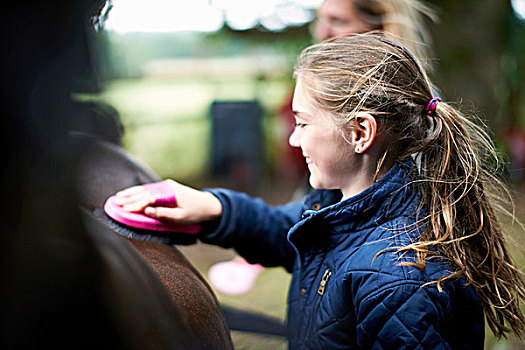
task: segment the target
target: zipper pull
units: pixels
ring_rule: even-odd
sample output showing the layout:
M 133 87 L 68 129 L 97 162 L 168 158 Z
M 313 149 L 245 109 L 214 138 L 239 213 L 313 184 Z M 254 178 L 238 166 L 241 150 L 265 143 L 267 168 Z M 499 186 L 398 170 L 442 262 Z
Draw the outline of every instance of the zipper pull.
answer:
M 317 292 L 318 294 L 323 295 L 326 287 L 327 282 L 330 277 L 332 273 L 330 269 L 327 269 L 324 273 L 324 274 L 320 283 L 320 285 Z

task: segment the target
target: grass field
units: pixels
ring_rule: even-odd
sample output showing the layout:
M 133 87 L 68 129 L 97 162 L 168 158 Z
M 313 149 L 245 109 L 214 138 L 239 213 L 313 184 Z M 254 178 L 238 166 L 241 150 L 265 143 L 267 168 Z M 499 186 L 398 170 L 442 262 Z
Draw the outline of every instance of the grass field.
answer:
M 277 110 L 290 91 L 290 86 L 284 81 L 275 80 L 267 81 L 236 80 L 199 82 L 193 81 L 151 79 L 147 80 L 123 80 L 110 82 L 103 93 L 97 96 L 85 96 L 81 98 L 107 102 L 117 109 L 125 127 L 124 145 L 133 155 L 156 171 L 162 178 L 171 177 L 198 187 L 216 184 L 207 175 L 210 150 L 210 133 L 209 108 L 213 100 L 259 100 L 265 111 L 264 127 L 268 161 L 275 160 L 277 138 L 283 133 L 283 127 L 275 116 Z M 256 282 L 255 288 L 244 295 L 234 297 L 219 293 L 217 295 L 221 302 L 248 310 L 261 312 L 284 320 L 287 289 L 290 277 L 283 269 L 275 268 L 264 270 Z M 181 247 L 182 251 L 206 277 L 207 271 L 214 263 L 228 260 L 235 256 L 234 251 L 199 244 L 195 246 Z M 286 349 L 286 341 L 278 337 L 264 337 L 234 331 L 232 335 L 236 349 Z M 272 204 L 284 203 L 289 200 L 293 189 L 273 183 L 259 194 Z M 489 335 L 487 339 L 487 349 L 524 349 L 525 347 L 512 341 L 496 341 Z M 517 244 L 524 242 L 525 234 L 521 228 L 506 221 L 506 226 Z M 516 199 L 517 216 L 525 221 L 525 197 L 523 192 L 518 192 Z M 512 248 L 513 254 L 522 267 L 525 263 L 522 252 L 517 248 Z
M 204 176 L 208 170 L 210 150 L 211 128 L 209 112 L 212 101 L 235 101 L 258 100 L 264 110 L 263 126 L 268 157 L 272 157 L 276 131 L 279 126 L 279 120 L 275 116 L 279 107 L 290 92 L 290 87 L 285 80 L 271 80 L 265 81 L 245 79 L 194 81 L 169 79 L 140 79 L 138 80 L 118 80 L 108 83 L 103 93 L 95 96 L 82 96 L 83 99 L 98 100 L 112 105 L 118 112 L 125 129 L 123 143 L 126 149 L 152 168 L 162 177 L 171 177 L 181 180 L 192 180 Z
M 275 116 L 278 109 L 290 92 L 290 86 L 284 81 L 253 81 L 248 79 L 195 81 L 168 79 L 141 79 L 137 80 L 116 80 L 107 84 L 102 94 L 80 97 L 81 99 L 94 100 L 110 104 L 117 110 L 125 129 L 123 145 L 130 153 L 153 169 L 162 178 L 170 177 L 189 184 L 206 186 L 209 173 L 211 138 L 211 126 L 209 112 L 212 102 L 216 100 L 258 100 L 264 109 L 263 129 L 265 134 L 266 153 L 269 163 L 275 151 L 276 134 L 280 133 L 279 121 Z M 267 269 L 259 276 L 254 289 L 244 295 L 235 297 L 216 293 L 221 302 L 247 310 L 258 311 L 284 320 L 287 288 L 290 276 L 282 269 Z M 215 263 L 227 260 L 235 256 L 233 251 L 201 244 L 194 246 L 180 247 L 182 251 L 207 279 L 207 270 Z M 285 338 L 260 336 L 239 332 L 231 332 L 236 349 L 286 349 Z M 274 202 L 285 201 L 287 198 L 274 198 Z M 280 195 L 288 193 L 281 190 Z

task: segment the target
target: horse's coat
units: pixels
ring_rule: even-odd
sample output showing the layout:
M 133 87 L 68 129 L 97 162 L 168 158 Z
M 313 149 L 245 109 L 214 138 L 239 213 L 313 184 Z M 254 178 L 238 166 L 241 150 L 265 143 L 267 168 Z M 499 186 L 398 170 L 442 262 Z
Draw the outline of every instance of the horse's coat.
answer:
M 229 330 L 214 293 L 201 275 L 175 247 L 167 244 L 174 242 L 171 237 L 162 232 L 132 229 L 116 223 L 104 214 L 102 208 L 105 201 L 109 196 L 126 187 L 150 182 L 159 181 L 158 175 L 139 163 L 119 147 L 108 142 L 87 136 L 77 135 L 76 138 L 85 145 L 86 154 L 79 168 L 78 183 L 80 204 L 84 208 L 85 220 L 96 240 L 112 243 L 119 246 L 125 246 L 127 250 L 133 250 L 140 261 L 130 262 L 129 268 L 133 268 L 133 264 L 146 264 L 145 271 L 149 269 L 151 274 L 148 278 L 154 278 L 160 282 L 171 299 L 173 311 L 182 322 L 182 326 L 189 328 L 188 334 L 194 334 L 199 345 L 206 348 L 227 349 L 232 347 Z M 120 235 L 114 235 L 117 230 Z M 135 240 L 129 237 L 141 238 Z

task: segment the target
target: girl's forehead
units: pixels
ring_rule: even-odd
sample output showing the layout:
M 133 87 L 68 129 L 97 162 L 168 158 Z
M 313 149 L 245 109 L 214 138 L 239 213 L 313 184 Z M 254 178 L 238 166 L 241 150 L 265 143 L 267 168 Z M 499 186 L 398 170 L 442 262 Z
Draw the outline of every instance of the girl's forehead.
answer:
M 330 112 L 323 109 L 313 101 L 313 93 L 309 87 L 308 83 L 303 79 L 297 79 L 292 102 L 292 110 L 297 118 L 311 122 L 318 122 L 323 123 L 333 121 L 333 116 Z
M 311 92 L 309 90 L 305 85 L 304 78 L 298 77 L 295 87 L 294 92 L 292 103 L 292 110 L 300 112 L 312 109 L 313 107 Z

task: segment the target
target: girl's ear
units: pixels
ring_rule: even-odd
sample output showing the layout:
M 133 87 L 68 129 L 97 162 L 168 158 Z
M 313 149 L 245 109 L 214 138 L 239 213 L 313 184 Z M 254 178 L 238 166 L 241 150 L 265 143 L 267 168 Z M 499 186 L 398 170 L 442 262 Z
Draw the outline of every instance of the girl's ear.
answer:
M 371 114 L 364 112 L 358 112 L 354 119 L 354 128 L 352 132 L 352 140 L 354 147 L 356 153 L 363 153 L 372 146 L 376 139 L 377 135 L 377 123 L 375 118 Z

